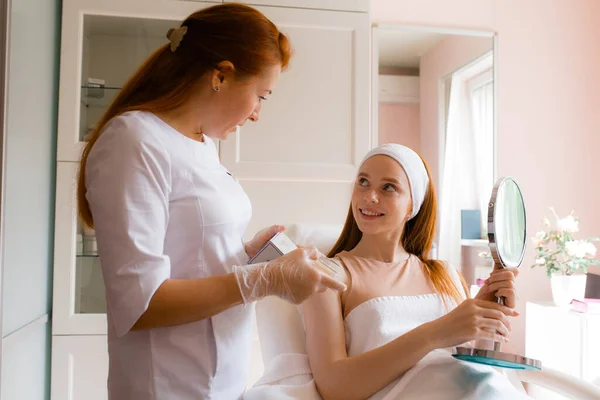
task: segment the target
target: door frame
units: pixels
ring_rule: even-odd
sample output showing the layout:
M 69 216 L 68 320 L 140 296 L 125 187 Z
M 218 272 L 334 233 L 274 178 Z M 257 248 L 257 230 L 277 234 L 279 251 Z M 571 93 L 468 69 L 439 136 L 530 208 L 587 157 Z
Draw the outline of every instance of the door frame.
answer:
M 384 29 L 394 29 L 408 31 L 433 32 L 450 35 L 460 35 L 492 38 L 493 42 L 493 54 L 494 104 L 493 108 L 494 120 L 494 132 L 493 136 L 494 154 L 494 179 L 496 179 L 498 168 L 498 153 L 497 149 L 498 143 L 498 85 L 499 43 L 498 32 L 490 30 L 482 30 L 441 26 L 395 23 L 373 23 L 371 27 L 371 91 L 370 95 L 371 99 L 371 147 L 376 147 L 378 144 L 378 123 L 379 97 L 378 93 L 379 89 L 378 85 L 379 65 L 379 36 L 378 31 Z M 439 153 L 438 156 L 438 172 L 440 180 L 443 175 L 443 156 L 445 148 L 445 131 L 443 123 L 443 105 L 438 114 L 439 121 L 438 126 Z M 441 95 L 443 89 L 441 79 L 438 83 L 438 91 Z

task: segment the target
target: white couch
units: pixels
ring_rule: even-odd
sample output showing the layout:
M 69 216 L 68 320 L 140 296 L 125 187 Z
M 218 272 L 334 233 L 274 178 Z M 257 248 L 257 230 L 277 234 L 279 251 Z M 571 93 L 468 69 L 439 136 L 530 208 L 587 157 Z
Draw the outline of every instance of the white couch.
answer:
M 296 307 L 278 298 L 270 297 L 256 303 L 256 318 L 258 334 L 260 339 L 260 351 L 262 358 L 262 363 L 267 371 L 271 362 L 276 355 L 288 353 L 306 353 L 305 340 L 305 334 L 300 315 Z M 522 382 L 541 386 L 563 396 L 580 400 L 600 400 L 600 387 L 574 377 L 542 367 L 542 371 L 509 371 L 515 384 Z M 343 226 L 300 224 L 286 226 L 286 234 L 296 243 L 300 245 L 315 245 L 321 252 L 326 254 L 335 243 Z

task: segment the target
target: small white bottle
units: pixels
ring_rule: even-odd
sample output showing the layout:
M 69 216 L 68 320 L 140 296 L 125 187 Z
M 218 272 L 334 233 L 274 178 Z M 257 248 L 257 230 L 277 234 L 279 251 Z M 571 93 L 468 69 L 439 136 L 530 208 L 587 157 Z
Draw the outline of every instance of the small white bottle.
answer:
M 95 230 L 84 224 L 83 227 L 83 254 L 89 256 L 97 256 L 97 247 L 95 234 Z
M 98 255 L 96 237 L 94 236 L 85 236 L 83 242 L 83 248 L 84 254 L 90 256 L 94 256 Z
M 83 255 L 83 235 L 78 233 L 76 236 L 76 255 Z

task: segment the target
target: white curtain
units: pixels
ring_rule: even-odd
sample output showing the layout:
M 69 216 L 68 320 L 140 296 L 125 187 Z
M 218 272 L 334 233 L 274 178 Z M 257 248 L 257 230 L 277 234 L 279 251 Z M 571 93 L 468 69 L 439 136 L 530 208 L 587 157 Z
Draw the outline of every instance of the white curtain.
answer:
M 493 186 L 494 172 L 494 111 L 493 56 L 490 54 L 477 62 L 451 75 L 447 111 L 446 128 L 441 189 L 439 253 L 439 258 L 447 261 L 456 268 L 461 268 L 461 209 L 479 209 L 481 213 L 480 221 L 482 236 L 487 233 L 487 207 Z
M 494 120 L 493 122 L 494 114 L 493 108 L 494 102 L 494 87 L 491 70 L 486 72 L 476 77 L 469 82 L 471 96 L 471 103 L 473 130 L 473 135 L 475 151 L 476 190 L 478 203 L 478 207 L 481 211 L 481 230 L 483 235 L 487 236 L 487 207 L 493 187 L 494 171 Z
M 461 268 L 461 209 L 478 209 L 476 168 L 474 168 L 475 148 L 471 111 L 471 105 L 467 82 L 461 74 L 454 74 L 451 79 L 445 141 L 445 151 L 441 195 L 440 222 L 439 258 L 447 261 L 457 268 Z

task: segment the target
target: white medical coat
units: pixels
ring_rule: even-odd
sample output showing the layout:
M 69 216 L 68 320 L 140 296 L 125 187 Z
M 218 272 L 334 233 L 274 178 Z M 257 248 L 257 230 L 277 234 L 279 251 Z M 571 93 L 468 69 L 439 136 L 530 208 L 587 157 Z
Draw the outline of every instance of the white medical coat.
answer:
M 94 220 L 99 253 L 106 290 L 107 306 L 109 366 L 108 389 L 110 400 L 162 400 L 237 399 L 244 390 L 250 354 L 251 326 L 251 307 L 237 306 L 206 320 L 177 326 L 135 331 L 129 330 L 147 308 L 156 289 L 167 279 L 201 278 L 230 273 L 232 266 L 245 264 L 248 259 L 241 239 L 251 216 L 251 205 L 242 188 L 220 163 L 214 143 L 208 138 L 203 142 L 196 141 L 177 132 L 152 113 L 136 111 L 126 113 L 112 120 L 107 126 L 90 153 L 86 166 L 87 196 Z

